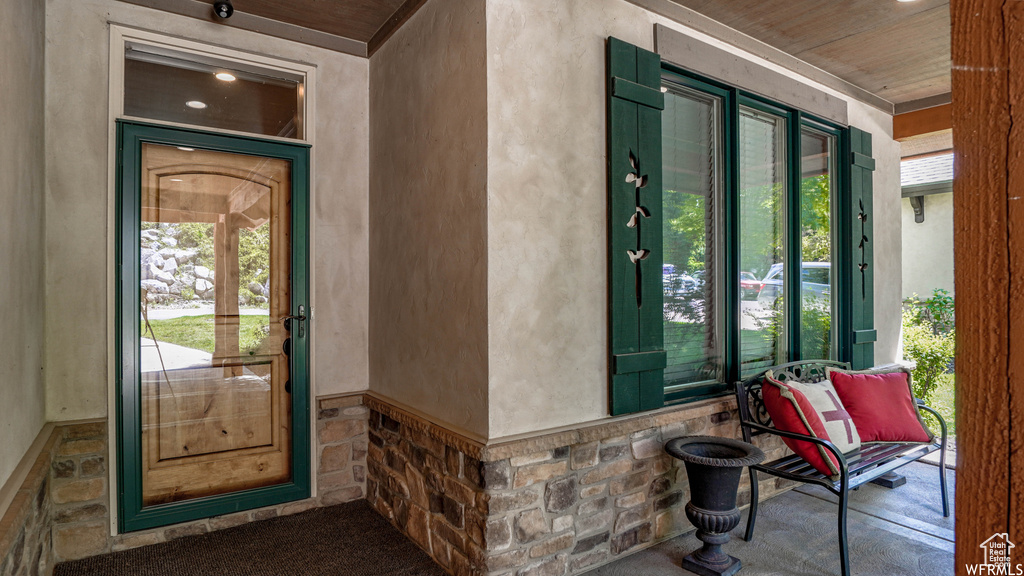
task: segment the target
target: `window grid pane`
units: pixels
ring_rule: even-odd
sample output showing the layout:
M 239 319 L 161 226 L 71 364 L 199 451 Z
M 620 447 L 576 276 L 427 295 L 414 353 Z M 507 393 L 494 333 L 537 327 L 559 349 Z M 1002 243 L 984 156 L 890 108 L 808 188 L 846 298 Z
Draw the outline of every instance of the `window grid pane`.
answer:
M 672 392 L 694 384 L 721 381 L 722 375 L 721 332 L 719 296 L 720 194 L 720 168 L 722 108 L 720 99 L 670 84 L 663 116 L 663 213 L 664 265 L 663 270 L 665 347 L 668 356 L 665 377 L 667 391 Z
M 761 280 L 756 299 L 741 301 L 740 330 L 740 368 L 742 376 L 785 361 L 784 252 L 786 213 L 785 201 L 787 162 L 786 139 L 786 118 L 740 106 L 739 139 L 739 166 L 740 182 L 739 197 L 740 273 L 748 272 Z
M 832 320 L 835 316 L 834 283 L 832 271 L 833 253 L 833 237 L 832 228 L 835 152 L 836 140 L 833 135 L 804 127 L 801 134 L 801 248 L 803 263 L 801 290 L 801 353 L 804 358 L 834 359 L 836 355 L 835 332 Z

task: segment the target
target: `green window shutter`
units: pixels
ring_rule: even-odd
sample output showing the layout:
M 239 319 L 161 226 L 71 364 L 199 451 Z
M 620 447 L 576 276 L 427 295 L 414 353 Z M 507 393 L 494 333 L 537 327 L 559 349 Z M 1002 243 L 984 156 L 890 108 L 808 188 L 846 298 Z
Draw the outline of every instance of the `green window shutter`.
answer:
M 663 342 L 662 233 L 662 158 L 661 111 L 664 107 L 664 96 L 661 90 L 661 61 L 658 55 L 614 38 L 608 38 L 608 104 L 609 248 L 611 413 L 615 415 L 663 407 L 664 400 L 664 371 L 666 360 Z
M 847 214 L 850 236 L 848 245 L 851 251 L 849 268 L 850 330 L 849 338 L 850 362 L 854 369 L 871 368 L 874 364 L 873 352 L 876 333 L 874 328 L 873 263 L 873 190 L 872 177 L 875 166 L 872 154 L 870 133 L 851 127 L 849 131 L 850 175 L 850 202 Z

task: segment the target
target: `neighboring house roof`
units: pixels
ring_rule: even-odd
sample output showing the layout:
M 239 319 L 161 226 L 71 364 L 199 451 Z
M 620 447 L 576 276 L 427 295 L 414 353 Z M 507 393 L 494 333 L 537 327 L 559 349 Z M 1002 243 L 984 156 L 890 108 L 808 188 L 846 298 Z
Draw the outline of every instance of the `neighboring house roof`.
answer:
M 909 186 L 940 182 L 953 181 L 953 153 L 941 155 L 901 161 L 901 186 Z

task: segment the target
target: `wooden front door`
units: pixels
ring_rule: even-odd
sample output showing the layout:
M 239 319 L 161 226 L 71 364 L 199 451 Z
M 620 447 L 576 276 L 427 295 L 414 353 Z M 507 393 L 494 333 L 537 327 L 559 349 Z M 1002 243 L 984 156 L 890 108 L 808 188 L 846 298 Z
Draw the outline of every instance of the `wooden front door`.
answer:
M 308 431 L 305 359 L 308 339 L 305 292 L 305 190 L 306 148 L 132 124 L 122 125 L 123 164 L 122 173 L 121 285 L 123 393 L 132 399 L 122 403 L 123 477 L 127 485 L 123 500 L 126 530 L 216 514 L 308 496 Z

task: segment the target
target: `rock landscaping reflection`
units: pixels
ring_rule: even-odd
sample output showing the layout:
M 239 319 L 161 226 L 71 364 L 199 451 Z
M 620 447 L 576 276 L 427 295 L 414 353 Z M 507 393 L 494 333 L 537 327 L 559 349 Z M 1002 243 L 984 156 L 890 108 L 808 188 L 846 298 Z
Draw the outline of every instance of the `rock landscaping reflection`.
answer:
M 169 307 L 195 307 L 204 303 L 212 303 L 215 291 L 215 259 L 213 247 L 214 225 L 205 223 L 163 223 L 143 222 L 140 234 L 140 285 L 147 303 Z M 255 230 L 241 229 L 239 233 L 238 257 L 239 261 L 239 285 L 238 304 L 244 306 L 267 307 L 269 292 L 269 224 L 265 224 Z

